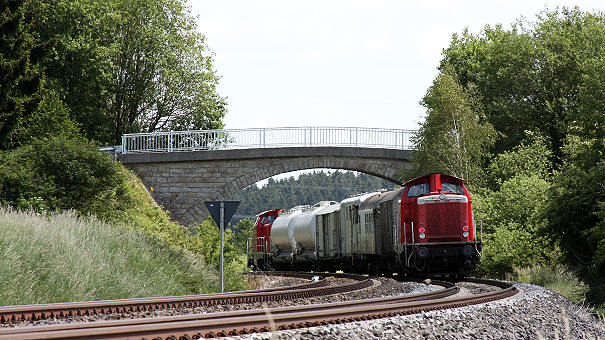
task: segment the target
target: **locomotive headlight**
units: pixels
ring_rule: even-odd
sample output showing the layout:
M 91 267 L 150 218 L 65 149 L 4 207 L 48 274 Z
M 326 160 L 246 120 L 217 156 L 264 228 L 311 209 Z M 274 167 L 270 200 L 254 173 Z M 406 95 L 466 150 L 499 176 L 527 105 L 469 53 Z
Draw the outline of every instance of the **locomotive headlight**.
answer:
M 464 231 L 462 234 L 463 237 L 467 238 L 469 235 L 468 231 Z
M 426 237 L 425 233 L 419 233 L 419 237 L 420 239 L 424 239 Z
M 465 257 L 467 257 L 467 258 L 472 256 L 474 248 L 470 245 L 467 245 L 462 248 L 462 252 Z
M 421 258 L 425 258 L 429 256 L 429 252 L 428 248 L 424 247 L 419 247 L 418 250 L 418 257 Z

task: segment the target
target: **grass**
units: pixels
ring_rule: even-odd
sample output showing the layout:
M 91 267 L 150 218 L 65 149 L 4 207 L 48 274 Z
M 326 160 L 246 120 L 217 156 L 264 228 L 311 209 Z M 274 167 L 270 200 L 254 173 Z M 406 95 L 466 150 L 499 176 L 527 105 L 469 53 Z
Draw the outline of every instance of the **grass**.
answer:
M 118 164 L 121 169 L 122 183 L 113 191 L 107 193 L 93 201 L 86 211 L 102 220 L 128 230 L 140 231 L 154 236 L 162 240 L 171 246 L 182 249 L 201 257 L 211 270 L 218 273 L 218 241 L 219 237 L 218 230 L 210 218 L 195 227 L 187 228 L 175 222 L 171 221 L 169 213 L 156 203 L 139 178 L 122 165 Z M 241 272 L 247 270 L 245 251 L 233 249 L 232 235 L 226 234 L 225 253 L 225 291 L 246 289 L 246 281 Z M 210 292 L 219 292 L 218 285 L 210 285 L 205 289 Z
M 202 257 L 179 249 L 149 234 L 115 227 L 92 218 L 86 219 L 78 218 L 75 213 L 66 213 L 43 216 L 30 212 L 17 212 L 0 207 L 0 288 L 0 305 L 25 304 L 170 295 L 190 294 L 217 290 L 217 273 L 204 265 Z
M 554 265 L 536 265 L 531 267 L 519 268 L 514 268 L 514 275 L 508 275 L 507 279 L 527 283 L 538 285 L 546 288 L 558 293 L 563 296 L 576 303 L 583 303 L 586 299 L 586 295 L 589 291 L 590 287 L 586 284 L 578 279 L 575 274 L 561 265 L 556 264 Z

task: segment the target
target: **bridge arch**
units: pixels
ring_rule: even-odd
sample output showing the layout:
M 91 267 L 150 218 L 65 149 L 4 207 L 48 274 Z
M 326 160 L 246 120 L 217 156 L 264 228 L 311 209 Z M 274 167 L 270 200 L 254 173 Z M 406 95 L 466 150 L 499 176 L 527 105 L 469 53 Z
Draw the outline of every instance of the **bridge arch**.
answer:
M 399 172 L 409 166 L 410 150 L 355 147 L 289 147 L 283 148 L 238 149 L 228 150 L 212 150 L 184 152 L 132 154 L 120 154 L 120 161 L 133 170 L 148 188 L 153 187 L 153 198 L 170 212 L 172 218 L 185 225 L 203 221 L 208 214 L 203 202 L 209 200 L 225 200 L 246 187 L 259 181 L 279 174 L 299 170 L 325 168 L 352 170 L 376 176 L 397 183 Z

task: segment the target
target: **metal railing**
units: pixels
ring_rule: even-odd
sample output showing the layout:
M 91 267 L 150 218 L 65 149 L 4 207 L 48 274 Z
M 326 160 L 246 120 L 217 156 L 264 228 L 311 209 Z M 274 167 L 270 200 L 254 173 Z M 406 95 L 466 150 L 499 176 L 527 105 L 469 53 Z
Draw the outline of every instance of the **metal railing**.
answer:
M 415 130 L 343 127 L 284 127 L 282 128 L 264 128 L 182 131 L 143 133 L 126 134 L 122 136 L 122 153 L 169 152 L 226 149 L 285 147 L 314 147 L 323 146 L 356 147 L 399 149 L 413 149 L 410 139 Z

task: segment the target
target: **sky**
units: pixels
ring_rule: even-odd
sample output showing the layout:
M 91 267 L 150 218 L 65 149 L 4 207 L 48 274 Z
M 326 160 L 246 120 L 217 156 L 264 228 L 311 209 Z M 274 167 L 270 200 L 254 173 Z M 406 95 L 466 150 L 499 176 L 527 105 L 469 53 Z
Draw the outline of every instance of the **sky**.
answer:
M 214 55 L 214 67 L 220 77 L 218 93 L 227 97 L 228 111 L 224 119 L 225 128 L 312 126 L 335 126 L 416 129 L 423 119 L 425 111 L 419 103 L 436 76 L 442 50 L 448 46 L 454 33 L 460 33 L 466 28 L 477 34 L 486 25 L 502 24 L 506 28 L 522 16 L 531 20 L 541 11 L 559 6 L 578 7 L 582 10 L 605 11 L 605 0 L 553 1 L 514 0 L 504 1 L 342 1 L 226 0 L 222 1 L 190 0 L 192 15 L 197 16 L 198 30 L 206 36 L 208 46 Z

